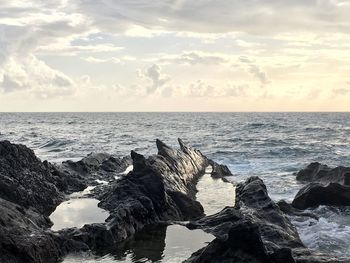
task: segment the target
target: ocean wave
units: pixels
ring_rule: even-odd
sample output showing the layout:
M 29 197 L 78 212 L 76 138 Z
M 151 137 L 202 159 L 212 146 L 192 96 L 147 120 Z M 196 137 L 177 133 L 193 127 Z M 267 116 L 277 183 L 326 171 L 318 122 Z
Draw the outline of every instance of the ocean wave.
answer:
M 350 256 L 350 250 L 347 248 L 350 243 L 350 207 L 343 207 L 321 206 L 315 209 L 306 210 L 320 216 L 319 220 L 303 217 L 292 217 L 292 222 L 297 228 L 301 239 L 306 246 L 311 249 L 317 251 L 322 251 L 326 253 L 330 253 L 341 256 Z
M 58 148 L 66 146 L 74 143 L 74 141 L 65 139 L 49 139 L 49 140 L 41 144 L 38 148 L 43 149 L 48 148 L 52 149 L 53 148 Z

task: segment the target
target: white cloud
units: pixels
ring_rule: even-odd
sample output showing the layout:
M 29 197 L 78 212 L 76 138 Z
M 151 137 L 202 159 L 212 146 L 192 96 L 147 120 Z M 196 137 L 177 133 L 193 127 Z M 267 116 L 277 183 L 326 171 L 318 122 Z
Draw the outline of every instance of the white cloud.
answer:
M 111 57 L 113 58 L 102 59 L 90 56 L 88 57 L 83 57 L 82 59 L 90 63 L 113 63 L 117 64 L 121 63 L 121 60 L 119 58 Z
M 39 97 L 46 98 L 54 96 L 64 96 L 73 94 L 75 90 L 75 86 L 73 80 L 62 73 L 51 68 L 42 61 L 38 60 L 35 56 L 31 55 L 22 59 L 20 62 L 13 58 L 10 58 L 8 62 L 4 64 L 0 72 L 0 90 L 7 93 L 12 92 L 27 90 L 31 93 Z
M 229 60 L 222 56 L 216 54 L 212 54 L 204 52 L 198 51 L 186 51 L 179 55 L 165 55 L 161 57 L 161 58 L 157 60 L 161 63 L 171 63 L 193 65 L 201 64 L 208 65 L 215 65 L 222 64 L 228 62 L 228 61 Z

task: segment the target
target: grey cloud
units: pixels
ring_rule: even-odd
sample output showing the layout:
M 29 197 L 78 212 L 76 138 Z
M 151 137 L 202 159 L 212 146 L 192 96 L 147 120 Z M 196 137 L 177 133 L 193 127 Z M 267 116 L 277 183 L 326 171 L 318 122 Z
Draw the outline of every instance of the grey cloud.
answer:
M 246 85 L 238 85 L 236 86 L 227 87 L 225 90 L 225 95 L 231 97 L 244 97 L 248 94 L 246 94 L 246 89 L 250 87 Z
M 253 61 L 247 57 L 245 56 L 240 56 L 239 59 L 240 62 L 245 63 L 253 63 Z
M 114 32 L 122 30 L 134 24 L 149 28 L 155 28 L 167 30 L 209 33 L 244 32 L 255 34 L 266 34 L 297 31 L 341 32 L 350 33 L 349 21 L 350 5 L 345 2 L 341 6 L 339 1 L 323 0 L 296 0 L 292 1 L 270 0 L 266 1 L 260 0 L 231 1 L 221 0 L 182 1 L 181 5 L 177 5 L 173 0 L 138 1 L 122 0 L 105 0 L 102 5 L 100 1 L 90 0 L 80 0 L 78 6 L 78 10 L 94 19 L 95 25 Z
M 6 93 L 18 90 L 24 88 L 22 84 L 13 79 L 9 76 L 6 74 L 4 74 L 2 82 L 0 82 L 0 89 L 1 89 Z
M 243 65 L 247 67 L 247 71 L 257 79 L 258 79 L 262 86 L 263 86 L 269 83 L 270 82 L 267 76 L 266 72 L 263 71 L 260 66 L 255 63 L 254 60 L 244 56 L 242 56 L 238 58 L 238 61 L 242 63 Z
M 210 97 L 215 96 L 215 88 L 212 86 L 207 84 L 200 80 L 199 80 L 195 83 L 190 84 L 189 89 L 189 96 L 192 97 Z
M 170 77 L 166 75 L 161 72 L 161 68 L 158 64 L 154 64 L 148 68 L 143 75 L 143 76 L 149 80 L 150 80 L 151 84 L 150 86 L 147 86 L 147 94 L 152 94 L 160 88 L 163 87 L 166 83 L 170 81 Z
M 342 88 L 334 88 L 332 91 L 332 92 L 335 96 L 339 96 L 346 95 L 350 93 L 350 87 L 344 87 Z
M 267 76 L 265 72 L 261 70 L 262 69 L 258 66 L 253 64 L 250 64 L 248 68 L 248 70 L 253 76 L 259 80 L 262 85 L 264 85 L 268 83 L 269 82 Z

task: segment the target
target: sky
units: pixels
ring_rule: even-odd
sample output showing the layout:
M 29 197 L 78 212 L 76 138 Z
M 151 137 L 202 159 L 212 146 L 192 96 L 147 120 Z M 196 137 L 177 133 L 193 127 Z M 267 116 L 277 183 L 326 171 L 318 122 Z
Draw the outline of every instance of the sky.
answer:
M 0 0 L 0 111 L 315 111 L 350 111 L 350 0 L 144 0 Z

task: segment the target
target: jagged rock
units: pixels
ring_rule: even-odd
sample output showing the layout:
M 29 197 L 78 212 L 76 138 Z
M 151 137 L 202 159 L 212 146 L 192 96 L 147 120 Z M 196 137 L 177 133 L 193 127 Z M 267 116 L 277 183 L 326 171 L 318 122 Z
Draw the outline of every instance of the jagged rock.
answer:
M 340 166 L 335 168 L 331 168 L 326 165 L 321 164 L 316 162 L 310 164 L 305 168 L 300 171 L 296 174 L 296 179 L 300 181 L 315 182 L 326 184 L 331 182 L 335 183 L 344 184 L 348 184 L 349 186 L 350 167 L 346 167 Z
M 299 216 L 308 217 L 312 218 L 316 220 L 319 220 L 319 218 L 317 215 L 310 212 L 306 212 L 302 210 L 294 208 L 289 202 L 288 204 L 285 200 L 281 200 L 277 202 L 277 204 L 282 212 L 283 212 L 288 215 L 295 216 Z
M 50 223 L 48 218 L 39 214 L 30 208 L 26 209 L 18 205 L 0 198 L 0 262 L 5 263 L 53 263 L 58 261 L 61 256 L 60 249 L 56 243 L 56 237 L 51 233 L 44 231 L 43 228 L 49 227 Z
M 12 144 L 7 141 L 0 141 L 0 198 L 4 199 L 23 206 L 27 208 L 31 207 L 48 216 L 63 199 L 63 195 L 58 190 L 56 186 L 56 179 L 42 162 L 37 158 L 32 150 L 23 145 Z
M 220 164 L 217 163 L 211 160 L 210 160 L 209 164 L 212 166 L 212 170 L 211 175 L 213 178 L 223 178 L 227 176 L 232 176 L 232 174 L 228 167 L 226 165 Z
M 336 183 L 331 183 L 325 186 L 325 185 L 318 183 L 310 183 L 299 191 L 292 202 L 292 206 L 299 209 L 304 209 L 312 207 L 316 207 L 320 205 L 348 206 L 350 206 L 350 186 L 346 186 Z
M 204 173 L 208 163 L 207 158 L 198 151 L 187 146 L 179 139 L 180 150 L 173 149 L 157 139 L 158 154 L 147 158 L 133 151 L 130 153 L 133 161 L 133 170 L 127 175 L 114 182 L 110 183 L 109 188 L 97 198 L 101 201 L 99 206 L 109 211 L 110 215 L 105 226 L 101 225 L 86 226 L 79 230 L 69 230 L 60 232 L 67 238 L 82 242 L 86 242 L 90 248 L 100 249 L 107 245 L 104 241 L 98 244 L 94 241 L 103 239 L 108 236 L 108 245 L 119 243 L 144 228 L 145 226 L 168 221 L 193 219 L 204 216 L 203 208 L 200 203 L 195 200 L 196 189 L 195 185 L 199 178 Z
M 130 157 L 117 158 L 108 154 L 104 153 L 92 153 L 85 157 L 80 161 L 74 162 L 69 160 L 64 162 L 60 165 L 56 165 L 50 168 L 57 173 L 65 174 L 65 177 L 70 179 L 70 182 L 66 182 L 73 189 L 66 189 L 70 192 L 81 191 L 80 187 L 84 185 L 84 189 L 88 185 L 92 185 L 96 184 L 96 179 L 110 181 L 114 181 L 116 176 L 126 170 L 126 168 L 132 164 L 132 161 Z
M 347 262 L 347 260 L 311 252 L 303 245 L 295 228 L 290 221 L 283 213 L 280 209 L 277 204 L 272 201 L 268 195 L 266 188 L 262 180 L 256 177 L 251 177 L 243 183 L 239 184 L 236 190 L 236 197 L 237 203 L 236 207 L 228 207 L 216 214 L 191 222 L 187 225 L 190 229 L 199 228 L 216 236 L 216 238 L 207 246 L 193 254 L 186 262 L 255 262 L 260 263 L 301 262 L 306 263 Z
M 42 162 L 36 157 L 33 151 L 23 145 L 13 144 L 7 141 L 0 141 L 0 263 L 46 263 L 57 262 L 64 254 L 74 251 L 80 251 L 89 249 L 87 244 L 55 234 L 47 229 L 53 224 L 48 217 L 58 204 L 64 200 L 64 195 L 76 191 L 81 191 L 89 184 L 97 179 L 103 173 L 113 174 L 113 180 L 115 173 L 124 171 L 131 162 L 129 158 L 120 159 L 104 154 L 90 155 L 78 163 L 69 162 L 62 165 L 52 164 L 46 161 Z M 101 242 L 102 234 L 96 234 Z M 102 230 L 94 232 L 101 233 L 106 226 L 102 226 Z M 102 242 L 109 242 L 105 238 Z M 95 241 L 90 243 L 99 243 Z

